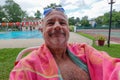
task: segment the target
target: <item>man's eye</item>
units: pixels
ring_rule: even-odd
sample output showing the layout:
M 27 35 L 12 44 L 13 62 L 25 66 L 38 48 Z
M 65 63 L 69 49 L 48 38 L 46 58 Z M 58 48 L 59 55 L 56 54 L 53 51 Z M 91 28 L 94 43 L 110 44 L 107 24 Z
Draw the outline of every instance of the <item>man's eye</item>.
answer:
M 65 25 L 67 23 L 64 22 L 60 22 L 61 25 Z
M 48 25 L 54 25 L 54 22 L 48 22 Z

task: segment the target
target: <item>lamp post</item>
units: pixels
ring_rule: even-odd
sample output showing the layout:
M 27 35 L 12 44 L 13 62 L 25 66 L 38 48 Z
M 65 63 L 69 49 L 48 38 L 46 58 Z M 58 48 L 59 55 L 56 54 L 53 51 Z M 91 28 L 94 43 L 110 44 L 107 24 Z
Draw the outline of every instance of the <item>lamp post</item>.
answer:
M 108 0 L 108 4 L 110 4 L 110 14 L 109 27 L 109 32 L 108 39 L 107 44 L 108 42 L 108 47 L 110 47 L 110 41 L 111 29 L 112 17 L 112 5 L 116 2 L 112 0 Z

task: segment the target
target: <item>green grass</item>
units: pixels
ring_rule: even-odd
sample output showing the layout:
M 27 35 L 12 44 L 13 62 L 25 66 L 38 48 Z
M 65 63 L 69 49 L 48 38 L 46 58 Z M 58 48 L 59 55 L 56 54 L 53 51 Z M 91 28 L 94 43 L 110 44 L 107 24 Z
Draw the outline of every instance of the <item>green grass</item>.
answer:
M 92 40 L 94 40 L 94 37 L 88 34 L 86 34 L 82 32 L 79 32 L 77 33 L 88 38 Z
M 0 80 L 8 80 L 10 71 L 11 71 L 14 65 L 14 64 L 16 57 L 18 54 L 23 48 L 7 48 L 5 49 L 0 49 Z
M 110 56 L 120 58 L 120 49 L 119 51 L 120 47 L 120 44 L 111 44 L 109 48 L 107 45 L 100 47 L 102 46 L 98 46 L 94 45 L 92 46 L 97 49 L 102 51 L 106 51 Z
M 110 56 L 120 58 L 120 49 L 119 51 L 120 47 L 120 44 L 110 44 L 110 47 L 106 46 L 108 45 L 103 46 L 99 46 L 95 44 L 95 38 L 92 36 L 88 34 L 80 32 L 77 33 L 88 38 L 92 40 L 93 40 L 93 45 L 92 46 L 98 50 L 107 52 Z

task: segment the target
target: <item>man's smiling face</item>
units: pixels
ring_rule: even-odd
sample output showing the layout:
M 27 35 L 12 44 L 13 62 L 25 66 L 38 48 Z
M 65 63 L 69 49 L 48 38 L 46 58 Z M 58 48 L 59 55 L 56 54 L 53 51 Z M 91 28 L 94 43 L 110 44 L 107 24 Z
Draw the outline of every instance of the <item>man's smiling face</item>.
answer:
M 53 10 L 52 12 L 47 15 L 44 19 L 42 24 L 43 28 L 43 34 L 45 42 L 47 46 L 60 47 L 62 47 L 66 45 L 69 37 L 69 27 L 67 18 L 65 14 L 59 11 Z

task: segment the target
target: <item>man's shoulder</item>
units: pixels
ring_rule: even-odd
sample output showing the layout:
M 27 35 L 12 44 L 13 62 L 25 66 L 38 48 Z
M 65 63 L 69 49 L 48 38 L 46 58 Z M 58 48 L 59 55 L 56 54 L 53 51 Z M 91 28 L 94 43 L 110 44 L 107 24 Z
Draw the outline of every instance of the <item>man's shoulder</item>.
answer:
M 78 47 L 82 47 L 91 46 L 85 43 L 72 42 L 73 43 L 68 43 L 68 46 L 75 47 L 75 46 Z
M 46 46 L 45 45 L 41 45 L 38 49 L 34 50 L 27 55 L 22 59 L 21 60 L 22 63 L 30 64 L 31 65 L 35 65 L 40 63 L 45 62 L 46 58 L 46 55 L 45 55 L 47 52 Z
M 35 60 L 39 60 L 38 59 L 37 51 L 35 50 L 31 52 L 26 54 L 19 62 L 23 64 L 33 64 L 37 61 Z
M 87 52 L 93 50 L 95 50 L 93 47 L 85 43 L 69 43 L 68 45 L 68 49 L 73 52 L 80 52 L 78 51 L 82 52 L 86 52 L 87 50 Z

